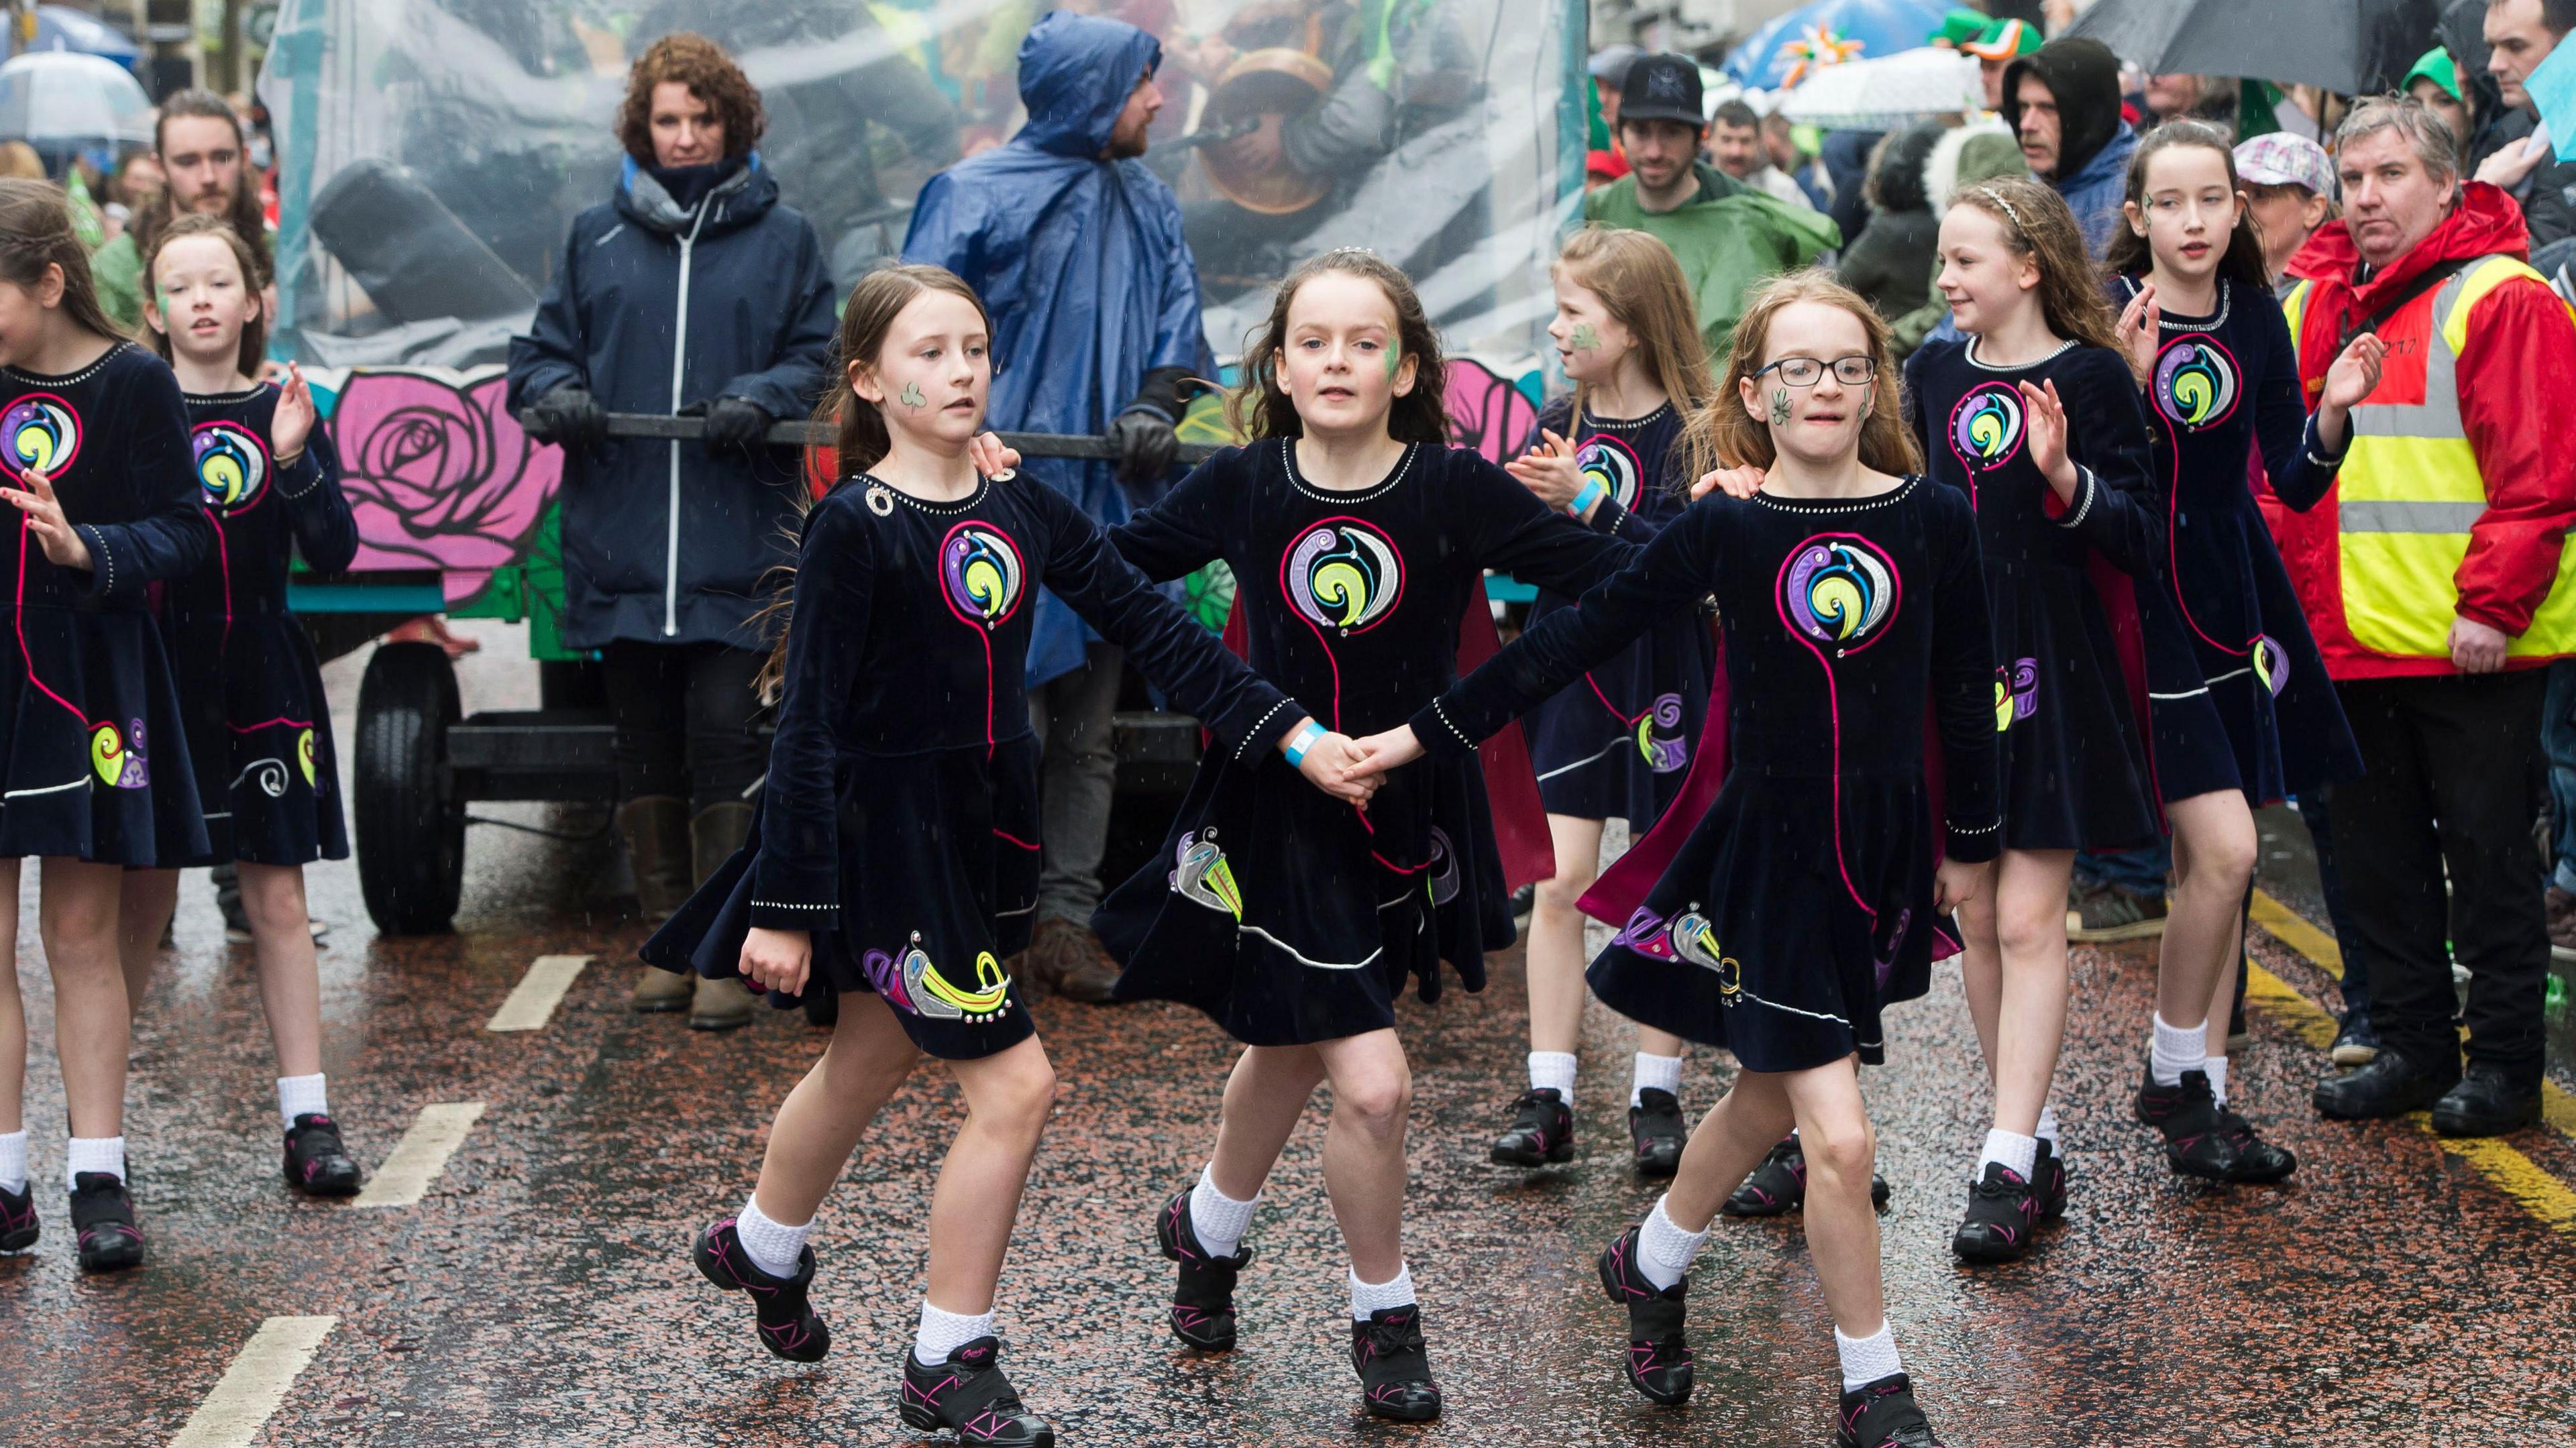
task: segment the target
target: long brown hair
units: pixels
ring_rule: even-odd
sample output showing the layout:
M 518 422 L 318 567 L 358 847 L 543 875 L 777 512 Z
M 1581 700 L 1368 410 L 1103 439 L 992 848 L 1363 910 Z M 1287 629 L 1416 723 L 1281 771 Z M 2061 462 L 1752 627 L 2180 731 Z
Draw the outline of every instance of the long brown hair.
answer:
M 732 58 L 712 40 L 692 32 L 676 32 L 656 40 L 633 64 L 617 120 L 618 137 L 627 153 L 641 165 L 654 165 L 656 155 L 651 134 L 652 93 L 658 84 L 679 83 L 709 109 L 724 128 L 726 159 L 742 158 L 756 146 L 766 126 L 761 95 Z
M 2213 151 L 2221 158 L 2231 196 L 2237 196 L 2238 216 L 2216 274 L 2248 287 L 2268 289 L 2271 284 L 2259 228 L 2250 208 L 2245 203 L 2232 149 L 2224 133 L 2204 121 L 2179 120 L 2156 127 L 2137 145 L 2126 173 L 2125 202 L 2145 213 L 2148 166 L 2155 154 L 2181 147 L 2197 147 Z M 2143 276 L 2151 270 L 2154 260 L 2150 240 L 2138 234 L 2124 215 L 2115 229 L 2101 269 L 2106 277 Z
M 1438 336 L 1409 278 L 1398 268 L 1362 248 L 1338 248 L 1305 261 L 1277 286 L 1270 317 L 1252 335 L 1241 361 L 1241 382 L 1226 398 L 1228 426 L 1246 438 L 1295 438 L 1303 435 L 1303 423 L 1278 377 L 1278 361 L 1285 342 L 1291 303 L 1301 285 L 1327 273 L 1340 272 L 1371 280 L 1385 293 L 1397 320 L 1397 345 L 1417 363 L 1411 392 L 1394 399 L 1388 420 L 1389 435 L 1398 441 L 1445 444 L 1450 436 L 1445 404 L 1445 369 Z
M 1777 277 L 1756 290 L 1735 330 L 1726 372 L 1708 403 L 1688 417 L 1682 442 L 1691 478 L 1721 467 L 1770 467 L 1776 460 L 1776 449 L 1768 427 L 1744 407 L 1741 384 L 1766 366 L 1769 327 L 1781 310 L 1798 303 L 1817 303 L 1841 309 L 1860 322 L 1877 369 L 1869 413 L 1862 425 L 1858 452 L 1863 465 L 1882 473 L 1904 476 L 1920 473 L 1925 465 L 1915 436 L 1902 419 L 1900 404 L 1901 379 L 1891 358 L 1889 325 L 1867 301 L 1821 268 L 1810 268 Z
M 2059 337 L 2119 351 L 2116 321 L 2088 258 L 2081 229 L 2067 204 L 2053 188 L 2030 176 L 1997 177 L 1960 188 L 1951 206 L 1971 206 L 1991 216 L 2002 226 L 2013 250 L 2032 259 L 2041 276 L 2036 289 L 2048 328 Z
M 64 280 L 59 308 L 73 324 L 108 341 L 129 340 L 127 331 L 108 316 L 99 302 L 87 254 L 74 231 L 64 190 L 53 182 L 18 178 L 0 178 L 0 279 L 32 292 L 43 284 L 49 267 L 60 267 Z
M 836 334 L 831 379 L 813 420 L 834 429 L 833 476 L 846 480 L 874 467 L 890 450 L 890 436 L 880 406 L 857 396 L 850 381 L 853 365 L 875 367 L 893 322 L 910 303 L 925 292 L 942 290 L 970 301 L 990 334 L 991 318 L 982 300 L 964 280 L 941 266 L 896 263 L 868 273 L 855 284 L 845 304 Z M 766 703 L 775 703 L 783 686 L 791 609 L 792 563 L 775 568 L 776 594 L 752 620 L 755 630 L 774 625 L 777 638 L 754 680 L 755 694 Z
M 222 217 L 247 244 L 255 262 L 245 276 L 255 290 L 269 282 L 272 265 L 267 242 L 265 213 L 260 201 L 258 174 L 249 164 L 246 131 L 238 114 L 223 97 L 200 88 L 176 92 L 160 103 L 154 129 L 154 157 L 158 161 L 164 154 L 163 137 L 169 122 L 182 118 L 220 119 L 231 128 L 240 162 L 237 181 Z M 133 225 L 139 252 L 147 254 L 156 249 L 162 231 L 176 222 L 175 189 L 164 168 L 163 186 L 148 206 L 142 207 Z
M 1567 240 L 1555 264 L 1558 275 L 1596 294 L 1609 314 L 1634 335 L 1650 376 L 1684 416 L 1703 407 L 1716 392 L 1704 341 L 1697 324 L 1693 294 L 1670 248 L 1646 232 L 1603 227 L 1595 224 L 1577 231 Z M 1590 387 L 1577 383 L 1572 401 L 1578 420 L 1589 404 Z
M 236 364 L 241 376 L 257 377 L 265 352 L 265 330 L 259 296 L 258 261 L 249 243 L 227 221 L 211 215 L 192 214 L 175 218 L 152 243 L 143 260 L 142 282 L 147 313 L 162 316 L 162 327 L 145 326 L 144 337 L 149 346 L 166 361 L 176 360 L 168 329 L 172 322 L 162 304 L 156 271 L 158 258 L 171 243 L 190 237 L 215 237 L 227 245 L 239 267 L 252 314 L 241 326 Z

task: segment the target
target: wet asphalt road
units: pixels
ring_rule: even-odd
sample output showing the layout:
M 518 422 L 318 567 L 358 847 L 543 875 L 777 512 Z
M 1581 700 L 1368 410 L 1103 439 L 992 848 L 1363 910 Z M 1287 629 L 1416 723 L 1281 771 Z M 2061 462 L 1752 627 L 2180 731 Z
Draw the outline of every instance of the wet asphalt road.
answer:
M 315 911 L 335 927 L 323 955 L 326 1070 L 353 1147 L 373 1171 L 427 1105 L 481 1102 L 482 1113 L 416 1204 L 372 1208 L 294 1200 L 278 1182 L 270 1059 L 247 947 L 228 947 L 201 878 L 187 882 L 176 940 L 140 1018 L 127 1130 L 152 1258 L 139 1272 L 81 1279 L 51 1184 L 39 1251 L 0 1262 L 0 1444 L 162 1444 L 181 1432 L 269 1319 L 336 1317 L 265 1418 L 198 1441 L 273 1444 L 874 1444 L 924 1441 L 894 1424 L 892 1375 L 921 1291 L 920 1219 L 958 1104 L 944 1073 L 922 1070 L 888 1108 L 822 1218 L 817 1303 L 836 1331 L 833 1356 L 809 1368 L 773 1361 L 754 1341 L 746 1303 L 703 1285 L 683 1254 L 690 1229 L 737 1206 L 752 1179 L 768 1114 L 823 1039 L 790 1013 L 721 1037 L 622 1010 L 639 927 L 616 897 L 610 847 L 474 828 L 465 908 L 452 937 L 375 939 L 347 863 L 314 870 Z M 1988 1107 L 1954 970 L 1891 1019 L 1890 1065 L 1865 1078 L 1895 1199 L 1884 1220 L 1892 1316 L 1902 1351 L 1950 1445 L 2541 1444 L 2576 1436 L 2567 1372 L 2576 1352 L 2576 1110 L 2497 1147 L 2447 1151 L 2418 1121 L 2339 1126 L 2308 1110 L 2334 985 L 2326 969 L 2262 936 L 2253 1047 L 2235 1058 L 2239 1103 L 2305 1163 L 2285 1188 L 2213 1188 L 2175 1180 L 2128 1111 L 2150 1007 L 2152 948 L 2082 950 L 2059 1103 L 2076 1177 L 2070 1219 L 2021 1264 L 1968 1273 L 1945 1250 Z M 1719 1222 L 1691 1283 L 1701 1386 L 1687 1410 L 1653 1409 L 1619 1382 L 1622 1320 L 1593 1282 L 1592 1254 L 1654 1198 L 1624 1167 L 1625 1031 L 1596 1005 L 1587 1028 L 1576 1165 L 1526 1178 L 1483 1159 L 1525 1050 L 1519 970 L 1498 957 L 1493 990 L 1403 1012 L 1417 1079 L 1407 1243 L 1449 1416 L 1424 1430 L 1362 1423 L 1344 1360 L 1343 1261 L 1320 1187 L 1318 1119 L 1296 1138 L 1249 1236 L 1241 1351 L 1216 1361 L 1181 1354 L 1160 1327 L 1169 1267 L 1155 1254 L 1149 1211 L 1203 1160 L 1230 1051 L 1213 1027 L 1177 1008 L 1039 1005 L 1063 1091 L 1004 1280 L 1001 1325 L 1015 1379 L 1068 1445 L 1342 1443 L 1807 1445 L 1830 1440 L 1835 1360 L 1797 1224 Z M 28 1104 L 40 1182 L 60 1183 L 62 1110 L 45 970 L 31 947 L 19 970 L 37 1039 Z M 484 1026 L 539 955 L 592 955 L 542 1030 L 495 1034 Z M 533 701 L 534 676 L 502 627 L 464 673 L 468 709 Z M 2294 820 L 2266 848 L 2266 883 L 2286 908 L 2322 923 Z M 485 805 L 477 811 L 578 833 L 596 814 Z M 1686 1071 L 1686 1106 L 1710 1100 L 1723 1066 L 1701 1050 Z M 345 740 L 361 659 L 328 669 Z

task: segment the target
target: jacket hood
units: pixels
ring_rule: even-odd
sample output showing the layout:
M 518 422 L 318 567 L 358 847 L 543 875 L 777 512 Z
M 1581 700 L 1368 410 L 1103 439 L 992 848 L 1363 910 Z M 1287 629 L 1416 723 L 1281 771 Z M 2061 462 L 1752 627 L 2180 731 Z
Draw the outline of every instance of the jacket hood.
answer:
M 2087 36 L 2055 40 L 2011 63 L 2004 75 L 2002 117 L 2017 135 L 2020 112 L 2017 89 L 2024 74 L 2037 76 L 2057 100 L 2061 123 L 2060 154 L 2056 179 L 2065 180 L 2084 168 L 2114 137 L 2123 125 L 2118 61 L 2109 47 Z
M 1948 133 L 1936 122 L 1925 122 L 1890 136 L 1883 142 L 1869 181 L 1871 204 L 1882 210 L 1894 212 L 1916 212 L 1929 210 L 1929 199 L 1924 182 L 1926 162 L 1936 144 Z
M 2353 288 L 2356 308 L 2366 313 L 2428 268 L 2447 261 L 2496 254 L 2527 257 L 2528 232 L 2518 205 L 2500 187 L 2472 180 L 2464 186 L 2461 203 L 2412 250 L 2364 282 L 2357 277 L 2363 261 L 2345 220 L 2337 218 L 2318 230 L 2284 268 L 2289 276 L 2334 281 Z
M 1139 80 L 1160 64 L 1160 43 L 1141 29 L 1120 21 L 1050 10 L 1030 29 L 1018 52 L 1018 85 L 1029 119 L 1014 141 L 1060 156 L 1094 159 L 1110 144 L 1118 118 Z
M 686 235 L 695 227 L 700 235 L 711 235 L 753 224 L 777 204 L 780 195 L 774 176 L 767 171 L 756 151 L 748 154 L 739 169 L 709 189 L 698 207 L 683 207 L 650 171 L 629 157 L 624 160 L 614 204 L 619 213 L 642 227 L 668 235 Z
M 2026 175 L 2028 170 L 2013 133 L 2000 122 L 1989 120 L 1944 130 L 1934 143 L 1923 169 L 1923 188 L 1929 207 L 1936 212 L 1944 211 L 1961 188 L 2002 175 Z
M 2108 194 L 2115 208 L 2125 196 L 2126 172 L 2138 144 L 2138 135 L 2124 123 L 2116 123 L 2112 135 L 2078 167 L 2063 168 L 2051 185 L 2073 204 L 2077 198 L 2100 191 Z

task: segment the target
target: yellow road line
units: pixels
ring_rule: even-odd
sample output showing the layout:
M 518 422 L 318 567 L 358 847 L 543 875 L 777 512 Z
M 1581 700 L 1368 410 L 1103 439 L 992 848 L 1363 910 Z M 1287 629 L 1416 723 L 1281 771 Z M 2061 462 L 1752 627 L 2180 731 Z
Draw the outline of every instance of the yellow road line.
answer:
M 2503 1140 L 2491 1138 L 2437 1138 L 2442 1149 L 2460 1158 L 2543 1223 L 2561 1232 L 2576 1233 L 2576 1192 Z M 2258 965 L 2249 965 L 2247 1001 L 2260 1005 L 2290 1025 L 2312 1048 L 2329 1048 L 2339 1027 L 2336 1018 L 2287 982 Z M 2340 955 L 2331 937 L 2259 889 L 2254 895 L 2251 918 L 2284 945 L 2340 980 Z M 2576 1137 L 2576 1101 L 2553 1083 L 2544 1083 L 2544 1115 L 2551 1127 Z M 2430 1134 L 2429 1117 L 2416 1112 L 2408 1118 Z

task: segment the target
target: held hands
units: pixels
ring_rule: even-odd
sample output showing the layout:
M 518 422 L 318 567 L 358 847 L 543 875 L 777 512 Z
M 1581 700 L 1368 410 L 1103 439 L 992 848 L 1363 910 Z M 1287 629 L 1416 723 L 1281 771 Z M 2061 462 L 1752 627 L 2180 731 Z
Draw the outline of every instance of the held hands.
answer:
M 2042 388 L 2023 381 L 2017 385 L 2025 403 L 2027 448 L 2032 462 L 2040 469 L 2063 503 L 2072 503 L 2079 479 L 2068 455 L 2068 425 L 2063 405 L 2052 379 Z
M 738 964 L 739 973 L 754 986 L 800 995 L 809 975 L 812 953 L 810 931 L 778 930 L 753 927 L 747 933 Z
M 308 384 L 296 364 L 288 364 L 280 384 L 281 394 L 274 410 L 270 436 L 275 462 L 281 467 L 290 466 L 300 459 L 316 421 L 317 411 Z
M 1542 430 L 1541 440 L 1524 455 L 1506 460 L 1504 469 L 1553 509 L 1562 511 L 1569 506 L 1580 491 L 1582 477 L 1574 459 L 1574 451 L 1567 439 L 1552 431 Z
M 1947 915 L 1975 899 L 1982 891 L 1991 869 L 1991 863 L 1968 864 L 1945 857 L 1936 866 L 1934 906 L 1937 914 Z
M 1362 760 L 1347 772 L 1354 778 L 1376 777 L 1423 757 L 1425 751 L 1409 724 L 1355 741 Z
M 1758 492 L 1766 477 L 1766 471 L 1760 467 L 1747 466 L 1735 468 L 1719 468 L 1704 475 L 1692 486 L 1691 495 L 1694 501 L 1704 498 L 1713 490 L 1722 490 L 1727 496 L 1739 500 L 1749 499 Z
M 0 488 L 0 497 L 24 513 L 27 527 L 36 537 L 47 559 L 62 567 L 85 571 L 94 569 L 94 561 L 86 543 L 68 521 L 47 474 L 28 469 L 18 473 L 23 489 Z
M 2462 616 L 2456 618 L 2449 633 L 2448 646 L 2455 667 L 2468 674 L 2484 674 L 2498 672 L 2505 664 L 2509 640 L 2506 634 L 2484 623 Z
M 2137 385 L 2142 389 L 2149 384 L 2160 345 L 2161 308 L 2152 282 L 2146 282 L 2119 316 L 2116 329 L 2123 353 Z
M 995 432 L 986 431 L 975 434 L 969 441 L 967 449 L 970 460 L 983 476 L 997 480 L 1007 480 L 1014 476 L 1022 456 L 1014 449 L 1007 447 Z
M 1348 736 L 1328 730 L 1314 740 L 1294 767 L 1314 786 L 1331 796 L 1363 809 L 1382 783 L 1379 779 L 1354 776 L 1354 769 L 1365 763 L 1366 756 Z M 1287 738 L 1293 739 L 1297 731 L 1292 730 Z

